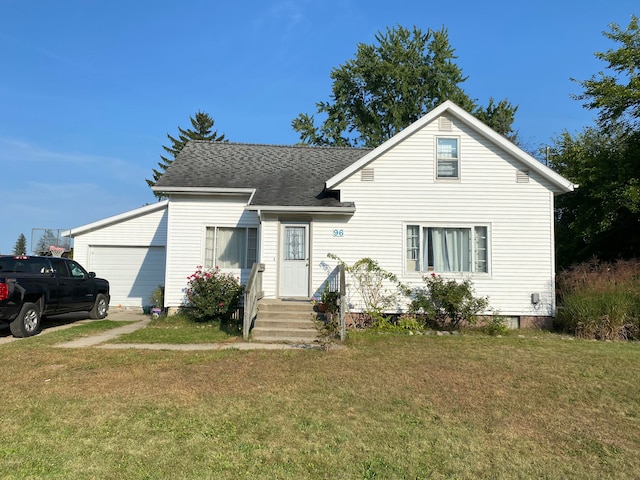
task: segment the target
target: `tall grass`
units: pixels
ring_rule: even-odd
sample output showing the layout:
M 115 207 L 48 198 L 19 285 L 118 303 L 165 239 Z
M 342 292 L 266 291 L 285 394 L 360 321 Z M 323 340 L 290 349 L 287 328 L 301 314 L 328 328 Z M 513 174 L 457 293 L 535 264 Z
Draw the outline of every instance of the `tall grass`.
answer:
M 594 261 L 577 265 L 559 274 L 557 281 L 559 308 L 556 320 L 561 328 L 580 337 L 606 340 L 627 339 L 640 339 L 640 260 L 623 260 L 613 263 L 606 263 Z

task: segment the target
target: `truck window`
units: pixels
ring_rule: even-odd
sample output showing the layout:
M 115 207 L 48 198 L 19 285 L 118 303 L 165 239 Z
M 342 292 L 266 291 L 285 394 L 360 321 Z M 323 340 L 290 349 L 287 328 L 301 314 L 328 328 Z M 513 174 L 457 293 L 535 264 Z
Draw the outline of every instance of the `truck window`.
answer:
M 68 269 L 65 261 L 60 259 L 53 259 L 51 260 L 53 267 L 57 273 L 58 276 L 64 278 L 70 278 L 71 276 Z

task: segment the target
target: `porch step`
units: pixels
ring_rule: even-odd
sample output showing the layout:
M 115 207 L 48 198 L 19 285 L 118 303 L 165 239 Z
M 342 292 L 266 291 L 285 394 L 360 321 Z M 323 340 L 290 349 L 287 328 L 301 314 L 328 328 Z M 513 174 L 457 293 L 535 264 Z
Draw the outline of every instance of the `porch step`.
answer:
M 252 331 L 252 339 L 256 341 L 271 342 L 311 343 L 318 339 L 318 331 L 314 322 L 316 315 L 310 301 L 290 301 L 275 299 L 263 299 L 258 302 L 258 311 Z

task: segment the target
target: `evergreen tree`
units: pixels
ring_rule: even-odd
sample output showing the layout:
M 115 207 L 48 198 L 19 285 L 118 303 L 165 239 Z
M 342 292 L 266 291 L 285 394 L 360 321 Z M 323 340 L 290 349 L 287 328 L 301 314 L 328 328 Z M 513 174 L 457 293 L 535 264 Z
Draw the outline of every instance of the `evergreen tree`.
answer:
M 13 249 L 13 255 L 26 255 L 27 251 L 27 241 L 25 235 L 21 233 L 18 238 Z
M 376 147 L 409 125 L 446 100 L 450 100 L 476 116 L 503 135 L 515 141 L 516 135 L 511 126 L 517 109 L 506 100 L 495 103 L 492 98 L 486 110 L 479 106 L 461 89 L 461 84 L 467 79 L 454 61 L 456 57 L 448 39 L 448 33 L 445 28 L 437 31 L 429 30 L 425 33 L 415 26 L 411 30 L 398 26 L 376 35 L 377 45 L 359 44 L 355 58 L 332 70 L 329 76 L 333 79 L 331 101 L 317 103 L 317 113 L 327 118 L 318 128 L 314 123 L 313 115 L 301 114 L 292 121 L 292 128 L 300 134 L 301 142 L 314 145 L 359 146 Z
M 161 160 L 158 164 L 159 169 L 152 169 L 153 175 L 153 179 L 146 179 L 147 184 L 152 188 L 156 183 L 187 143 L 189 140 L 226 141 L 224 134 L 218 135 L 218 131 L 212 131 L 215 122 L 209 114 L 199 111 L 194 116 L 189 118 L 193 128 L 185 129 L 178 127 L 179 132 L 178 139 L 169 134 L 166 135 L 171 142 L 171 146 L 163 146 L 163 149 L 170 155 L 166 156 L 161 155 Z M 166 197 L 160 192 L 154 192 L 155 196 L 159 199 Z

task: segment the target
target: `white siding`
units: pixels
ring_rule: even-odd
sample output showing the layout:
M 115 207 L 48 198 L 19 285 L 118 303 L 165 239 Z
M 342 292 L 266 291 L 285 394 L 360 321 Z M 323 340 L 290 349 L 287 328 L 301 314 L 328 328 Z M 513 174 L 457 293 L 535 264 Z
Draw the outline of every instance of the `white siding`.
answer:
M 362 182 L 358 173 L 339 184 L 342 201 L 355 202 L 357 212 L 346 223 L 339 218 L 318 218 L 313 224 L 313 284 L 316 289 L 326 276 L 324 263 L 336 265 L 325 257 L 329 251 L 350 264 L 363 257 L 375 258 L 383 268 L 396 274 L 402 282 L 417 285 L 422 283 L 421 274 L 404 272 L 405 241 L 405 224 L 412 223 L 459 226 L 489 225 L 490 274 L 470 274 L 478 295 L 489 296 L 491 307 L 505 315 L 552 315 L 554 307 L 554 281 L 552 228 L 553 194 L 539 176 L 532 172 L 529 183 L 516 183 L 516 170 L 523 168 L 520 164 L 487 142 L 473 130 L 461 128 L 455 120 L 451 131 L 443 134 L 460 136 L 460 180 L 444 181 L 435 179 L 435 143 L 438 122 L 433 121 L 366 166 L 375 169 L 375 182 Z M 531 293 L 540 293 L 541 302 L 537 310 L 531 304 Z M 333 237 L 333 228 L 343 228 L 344 236 Z
M 95 228 L 80 227 L 77 234 L 72 231 L 74 238 L 74 258 L 88 270 L 95 272 L 97 276 L 105 278 L 110 282 L 111 298 L 110 306 L 131 306 L 140 307 L 149 303 L 149 296 L 155 287 L 164 284 L 165 252 L 167 237 L 167 207 L 152 205 L 123 214 L 123 218 L 115 217 L 113 222 L 106 220 L 95 224 Z
M 174 308 L 179 307 L 184 301 L 188 276 L 194 273 L 196 267 L 204 265 L 205 255 L 205 241 L 206 227 L 211 226 L 242 227 L 260 227 L 256 212 L 244 211 L 248 198 L 218 196 L 173 196 L 169 204 L 168 238 L 167 257 L 167 271 L 165 283 L 165 305 Z M 250 270 L 230 270 L 240 277 L 243 284 L 247 280 Z

